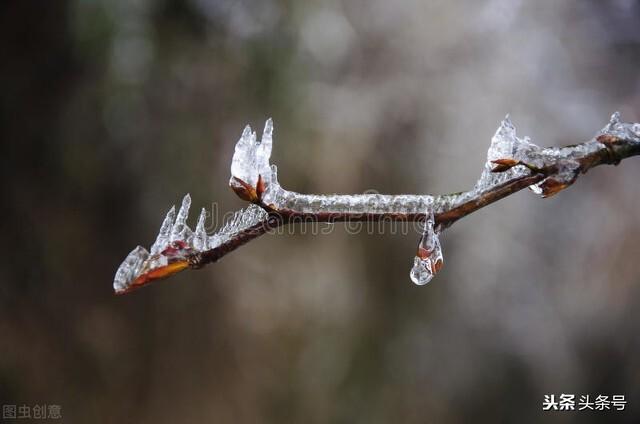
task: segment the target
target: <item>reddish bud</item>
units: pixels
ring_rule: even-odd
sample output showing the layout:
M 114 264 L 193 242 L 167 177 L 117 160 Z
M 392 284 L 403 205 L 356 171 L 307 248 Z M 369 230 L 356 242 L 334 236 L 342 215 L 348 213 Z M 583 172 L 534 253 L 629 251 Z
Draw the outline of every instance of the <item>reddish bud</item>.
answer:
M 504 172 L 510 169 L 514 166 L 520 163 L 519 162 L 519 161 L 512 159 L 508 159 L 504 158 L 506 159 L 498 159 L 491 161 L 491 162 L 496 165 L 492 168 L 491 172 Z
M 255 202 L 259 199 L 255 188 L 250 185 L 242 180 L 236 177 L 232 177 L 230 184 L 231 189 L 242 199 L 251 202 Z
M 547 178 L 542 183 L 538 184 L 542 191 L 542 197 L 545 198 L 551 197 L 569 186 L 571 184 L 560 182 L 552 178 Z
M 616 136 L 607 134 L 602 134 L 604 135 L 600 135 L 595 139 L 599 142 L 606 145 L 610 145 L 618 143 L 621 139 L 617 137 Z
M 261 174 L 258 177 L 256 189 L 256 195 L 258 200 L 262 199 L 262 194 L 266 191 L 266 186 Z

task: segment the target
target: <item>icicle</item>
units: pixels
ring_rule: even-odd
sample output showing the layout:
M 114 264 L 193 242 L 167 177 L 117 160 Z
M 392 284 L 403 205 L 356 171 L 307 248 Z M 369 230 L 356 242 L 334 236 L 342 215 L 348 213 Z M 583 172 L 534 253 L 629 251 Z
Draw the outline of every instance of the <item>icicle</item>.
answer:
M 443 266 L 443 256 L 438 234 L 434 228 L 433 204 L 430 204 L 427 213 L 427 217 L 423 233 L 419 243 L 417 255 L 414 259 L 414 263 L 410 273 L 410 277 L 413 282 L 418 285 L 426 285 Z
M 121 292 L 127 289 L 128 287 L 137 276 L 141 269 L 145 261 L 149 256 L 149 254 L 145 248 L 141 246 L 138 246 L 132 250 L 120 266 L 117 271 L 114 278 L 113 287 L 116 292 Z
M 159 253 L 168 245 L 170 238 L 172 228 L 174 223 L 175 217 L 175 204 L 168 212 L 160 228 L 159 232 L 155 241 L 150 249 L 150 254 L 153 255 Z
M 203 207 L 196 226 L 195 233 L 193 239 L 193 248 L 199 251 L 203 251 L 207 249 L 207 236 L 205 227 L 206 215 L 206 211 Z
M 181 206 L 177 215 L 171 232 L 170 241 L 172 242 L 177 240 L 182 241 L 186 243 L 190 243 L 192 235 L 192 232 L 186 223 L 188 216 L 189 210 L 191 203 L 191 199 L 190 194 L 186 194 L 183 199 Z

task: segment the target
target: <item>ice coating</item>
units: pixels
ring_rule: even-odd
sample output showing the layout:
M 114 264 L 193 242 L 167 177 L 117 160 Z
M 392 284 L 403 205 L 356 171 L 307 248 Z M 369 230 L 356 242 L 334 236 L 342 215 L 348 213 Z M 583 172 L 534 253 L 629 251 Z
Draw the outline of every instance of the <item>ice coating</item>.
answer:
M 558 170 L 554 174 L 549 176 L 539 183 L 534 185 L 529 186 L 529 189 L 536 194 L 542 197 L 548 197 L 556 193 L 570 185 L 576 180 L 580 167 L 579 162 L 571 159 L 561 159 L 556 162 Z
M 491 171 L 495 165 L 491 162 L 498 159 L 509 159 L 520 160 L 535 166 L 543 166 L 543 161 L 541 154 L 541 148 L 531 142 L 529 137 L 518 138 L 516 134 L 516 129 L 508 114 L 501 123 L 491 141 L 491 144 L 487 154 L 487 161 L 480 178 L 472 191 L 473 195 L 484 192 L 496 186 L 516 177 L 529 173 L 528 169 L 521 165 L 517 165 L 505 172 L 495 173 Z
M 519 164 L 503 172 L 491 172 L 495 166 L 494 161 L 500 159 L 512 159 L 539 168 L 552 164 L 557 167 L 558 171 L 541 182 L 529 187 L 533 192 L 546 197 L 550 192 L 554 193 L 574 182 L 579 170 L 579 163 L 576 159 L 606 147 L 595 139 L 576 146 L 542 148 L 531 142 L 529 137 L 519 138 L 516 133 L 516 129 L 508 114 L 501 123 L 492 139 L 487 155 L 487 159 L 480 178 L 471 191 L 454 196 L 438 196 L 436 210 L 442 210 L 462 203 L 492 189 L 496 186 L 516 178 L 532 174 L 534 172 L 523 165 Z M 609 124 L 603 131 L 609 131 L 612 126 L 617 128 L 619 118 L 615 113 Z M 548 189 L 551 185 L 555 186 L 555 192 Z
M 138 246 L 132 250 L 119 267 L 114 278 L 113 287 L 116 292 L 124 291 L 137 276 L 141 270 L 145 261 L 149 258 L 149 254 L 145 248 L 141 246 Z
M 260 200 L 262 204 L 277 209 L 285 209 L 301 213 L 380 213 L 386 213 L 393 212 L 411 214 L 422 214 L 433 199 L 431 195 L 392 195 L 370 194 L 346 195 L 307 195 L 285 190 L 278 184 L 278 167 L 269 164 L 273 140 L 273 121 L 269 118 L 265 124 L 262 139 L 259 143 L 255 134 L 248 125 L 236 145 L 231 168 L 231 176 L 230 183 L 231 187 L 238 187 L 238 182 L 234 179 L 239 179 L 257 189 L 258 176 L 262 176 L 262 181 L 264 185 Z
M 281 187 L 278 181 L 278 170 L 276 165 L 271 165 L 271 179 L 263 196 L 263 204 L 271 205 L 278 209 L 284 209 L 296 211 L 302 213 L 367 213 L 371 214 L 392 212 L 410 214 L 419 214 L 424 212 L 433 201 L 434 197 L 429 195 L 388 195 L 372 193 L 353 195 L 312 195 L 302 194 L 285 190 Z
M 246 126 L 239 140 L 236 144 L 231 166 L 231 173 L 232 177 L 230 183 L 235 184 L 234 177 L 255 188 L 258 182 L 258 177 L 261 175 L 264 181 L 269 182 L 271 175 L 271 169 L 269 165 L 269 160 L 271 155 L 272 145 L 273 122 L 271 118 L 266 121 L 261 140 L 258 141 L 256 133 L 252 131 L 249 125 Z
M 210 236 L 207 241 L 207 249 L 213 249 L 231 238 L 235 235 L 253 226 L 265 221 L 268 217 L 268 213 L 259 206 L 253 204 L 245 209 L 235 212 L 216 233 Z
M 431 281 L 434 276 L 439 272 L 443 265 L 443 256 L 438 233 L 435 228 L 435 223 L 433 211 L 431 205 L 427 211 L 427 217 L 422 236 L 419 243 L 417 255 L 414 259 L 413 267 L 410 272 L 410 279 L 417 285 L 424 285 Z
M 605 127 L 590 141 L 573 146 L 541 148 L 531 142 L 528 137 L 518 138 L 513 124 L 508 116 L 501 123 L 492 140 L 482 175 L 472 190 L 468 192 L 436 196 L 424 195 L 383 195 L 374 193 L 358 195 L 305 195 L 285 190 L 279 185 L 276 166 L 269 164 L 272 146 L 273 126 L 271 119 L 266 121 L 261 141 L 247 125 L 236 146 L 231 167 L 232 177 L 230 183 L 240 196 L 274 211 L 286 209 L 293 213 L 314 215 L 321 213 L 350 214 L 392 214 L 422 215 L 426 209 L 428 218 L 411 274 L 411 280 L 420 285 L 428 283 L 442 266 L 443 260 L 439 238 L 434 223 L 433 214 L 445 212 L 506 182 L 523 176 L 542 173 L 548 178 L 529 188 L 543 196 L 551 195 L 573 183 L 579 172 L 585 172 L 588 167 L 581 168 L 581 160 L 587 155 L 607 148 L 612 155 L 608 160 L 615 161 L 617 140 L 624 140 L 623 149 L 631 143 L 640 143 L 640 123 L 623 123 L 616 111 Z M 117 271 L 114 280 L 115 292 L 124 292 L 142 276 L 146 281 L 168 275 L 154 272 L 165 268 L 174 273 L 195 262 L 190 261 L 200 252 L 218 247 L 238 234 L 266 220 L 269 214 L 256 204 L 234 214 L 215 234 L 208 236 L 205 228 L 206 212 L 202 209 L 194 234 L 186 223 L 192 198 L 186 194 L 177 215 L 175 207 L 171 208 L 164 219 L 157 237 L 149 252 L 140 245 L 130 253 Z M 493 173 L 496 159 L 509 159 L 517 163 L 500 164 L 512 167 Z
M 158 234 L 149 252 L 143 247 L 139 246 L 130 253 L 117 270 L 113 284 L 114 290 L 118 293 L 126 292 L 142 276 L 149 275 L 159 270 L 167 269 L 166 273 L 158 272 L 159 277 L 148 278 L 160 278 L 183 269 L 187 266 L 189 259 L 198 253 L 212 249 L 229 240 L 239 233 L 267 219 L 268 213 L 260 207 L 252 204 L 248 208 L 236 212 L 215 234 L 207 235 L 205 226 L 207 214 L 205 208 L 201 209 L 194 233 L 187 224 L 188 215 L 191 204 L 191 198 L 188 193 L 183 199 L 181 206 L 176 215 L 175 206 L 169 210 L 162 223 Z M 178 263 L 182 265 L 175 271 L 171 267 Z
M 608 135 L 631 141 L 635 143 L 640 143 L 640 123 L 626 123 L 621 121 L 621 116 L 619 112 L 612 113 L 612 115 L 608 124 L 600 131 L 600 135 Z
M 555 148 L 554 147 L 542 149 L 541 155 L 546 164 L 553 163 L 557 168 L 557 172 L 547 178 L 538 184 L 529 187 L 533 192 L 542 196 L 547 197 L 556 193 L 562 189 L 572 184 L 576 179 L 580 170 L 580 165 L 577 159 L 586 155 L 608 147 L 600 141 L 602 136 L 610 136 L 614 138 L 626 140 L 627 142 L 640 143 L 640 125 L 637 123 L 626 123 L 621 121 L 621 116 L 618 111 L 612 114 L 608 123 L 594 138 L 587 142 L 574 146 Z
M 281 204 L 281 201 L 284 200 L 286 191 L 281 187 L 278 181 L 278 171 L 276 165 L 270 165 L 270 177 L 267 183 L 266 189 L 262 196 L 262 200 L 264 204 L 269 205 L 276 205 Z

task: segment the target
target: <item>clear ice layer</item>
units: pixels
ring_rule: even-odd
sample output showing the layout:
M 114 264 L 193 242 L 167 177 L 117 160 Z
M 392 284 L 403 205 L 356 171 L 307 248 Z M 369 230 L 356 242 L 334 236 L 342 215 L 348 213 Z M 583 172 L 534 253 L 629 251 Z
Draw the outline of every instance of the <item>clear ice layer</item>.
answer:
M 422 214 L 427 206 L 433 202 L 433 196 L 425 195 L 393 195 L 371 194 L 349 195 L 307 195 L 283 190 L 277 201 L 268 203 L 274 205 L 279 209 L 285 209 L 301 213 L 314 214 L 318 213 L 339 214 Z
M 261 223 L 264 223 L 268 216 L 268 213 L 263 209 L 256 205 L 252 204 L 245 209 L 235 212 L 231 218 L 227 220 L 223 226 L 215 233 L 208 238 L 207 243 L 207 250 L 212 249 L 218 246 L 232 238 L 237 234 Z

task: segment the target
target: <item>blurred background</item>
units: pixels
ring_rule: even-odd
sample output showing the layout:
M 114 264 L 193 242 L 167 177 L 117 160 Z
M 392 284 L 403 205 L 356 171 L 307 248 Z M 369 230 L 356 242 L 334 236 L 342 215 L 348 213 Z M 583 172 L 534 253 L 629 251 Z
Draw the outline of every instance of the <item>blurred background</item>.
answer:
M 276 122 L 273 162 L 279 165 L 282 186 L 301 192 L 447 193 L 471 188 L 480 174 L 492 134 L 505 114 L 510 112 L 520 136 L 529 135 L 539 145 L 569 144 L 590 139 L 617 109 L 626 121 L 640 122 L 640 1 L 391 1 L 79 0 L 75 1 L 5 1 L 0 4 L 0 124 L 3 200 L 0 282 L 0 403 L 5 404 L 60 404 L 64 422 L 381 423 L 537 422 L 548 417 L 560 422 L 635 421 L 640 414 L 640 162 L 630 158 L 617 167 L 598 167 L 556 198 L 541 200 L 526 190 L 468 217 L 443 234 L 445 268 L 427 287 L 414 286 L 408 276 L 419 235 L 349 234 L 338 224 L 330 235 L 299 234 L 262 237 L 203 270 L 183 273 L 121 298 L 112 295 L 115 269 L 135 245 L 150 246 L 167 209 L 190 191 L 195 209 L 214 206 L 222 213 L 245 206 L 227 187 L 232 151 L 245 123 L 260 131 L 267 116 Z M 624 394 L 628 402 L 625 412 L 542 412 L 543 394 Z

